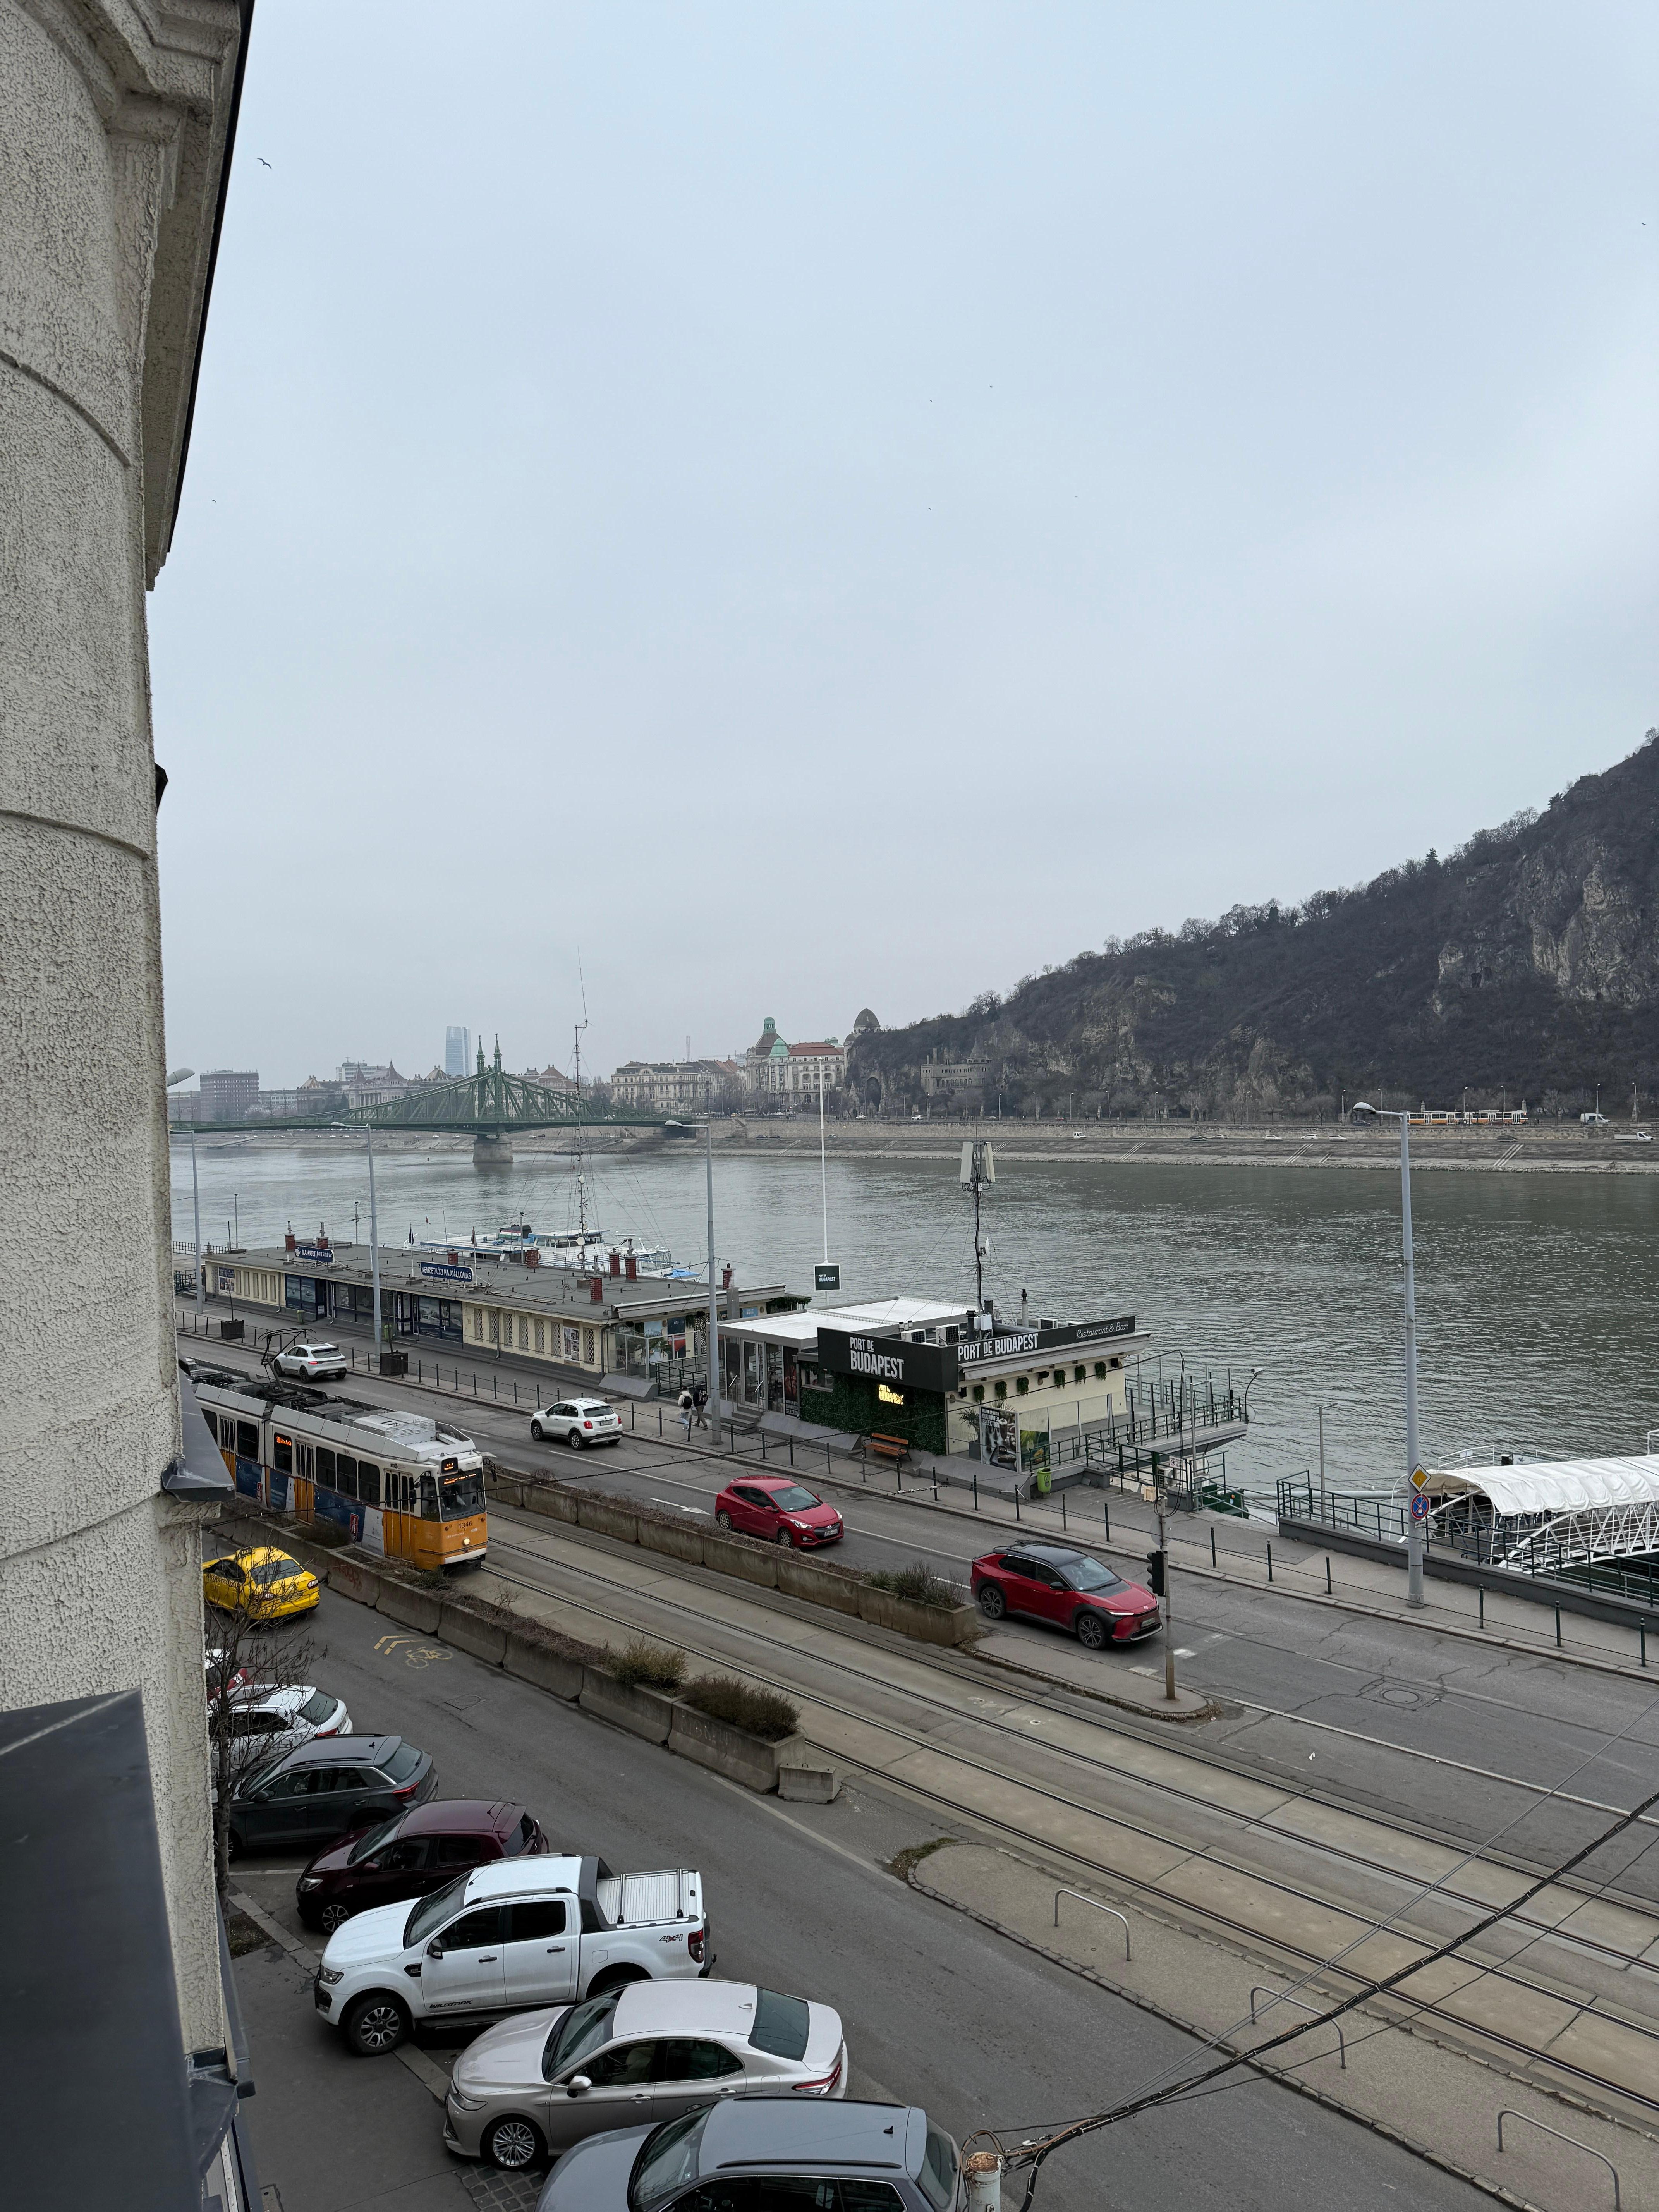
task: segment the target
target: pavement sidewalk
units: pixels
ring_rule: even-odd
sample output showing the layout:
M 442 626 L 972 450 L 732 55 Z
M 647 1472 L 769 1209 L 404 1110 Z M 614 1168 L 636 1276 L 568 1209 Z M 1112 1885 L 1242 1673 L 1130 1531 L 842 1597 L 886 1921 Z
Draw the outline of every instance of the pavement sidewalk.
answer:
M 1618 2169 L 1626 2208 L 1659 2206 L 1659 2142 L 1437 2040 L 1425 2029 L 1384 2026 L 1385 2014 L 1358 2008 L 1342 2019 L 1342 2048 L 1334 2026 L 1315 2029 L 1261 2063 L 1281 2078 L 1511 2203 L 1572 2212 L 1611 2200 L 1611 2178 L 1588 2152 L 1599 2152 Z M 1296 2022 L 1296 2009 L 1271 2001 L 1294 1980 L 1280 1964 L 1171 1925 L 1126 1897 L 1096 1896 L 1109 1912 L 1084 1901 L 1094 1893 L 1006 1850 L 951 1842 L 916 1861 L 908 1875 L 913 1887 L 1132 2002 L 1233 2050 L 1249 2051 Z M 1148 2075 L 1103 2084 L 1103 2106 L 1139 2094 L 1153 2085 Z M 1316 1986 L 1297 1990 L 1297 2005 L 1324 2010 L 1331 1998 Z M 1523 2116 L 1506 2122 L 1503 2152 L 1496 2147 L 1499 2112 Z M 1224 2100 L 1217 2100 L 1215 2124 L 1224 2127 Z M 1241 2068 L 1230 2080 L 1244 2086 L 1253 2072 Z M 1201 2071 L 1208 2059 L 1194 2052 L 1189 2071 Z M 1554 2140 L 1543 2128 L 1573 2138 L 1571 2144 Z

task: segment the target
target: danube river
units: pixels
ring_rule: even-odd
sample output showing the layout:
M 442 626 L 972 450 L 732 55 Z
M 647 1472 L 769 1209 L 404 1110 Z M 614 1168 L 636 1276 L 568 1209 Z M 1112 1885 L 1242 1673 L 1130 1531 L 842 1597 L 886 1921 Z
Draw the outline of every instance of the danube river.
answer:
M 1017 1316 L 1024 1289 L 1032 1314 L 1076 1321 L 1133 1312 L 1152 1333 L 1166 1372 L 1261 1373 L 1252 1395 L 1250 1443 L 1229 1455 L 1228 1478 L 1270 1499 L 1275 1477 L 1316 1466 L 1320 1406 L 1323 1405 L 1327 1478 L 1334 1487 L 1389 1485 L 1403 1474 L 1399 1180 L 1383 1173 L 1004 1159 L 986 1204 L 988 1285 L 1003 1315 Z M 1423 1173 L 1414 1181 L 1423 1453 L 1434 1464 L 1504 1449 L 1577 1455 L 1638 1451 L 1659 1421 L 1659 1374 L 1650 1353 L 1659 1301 L 1659 1176 Z M 829 1247 L 849 1302 L 899 1291 L 972 1297 L 971 1212 L 952 1163 L 831 1156 L 828 1164 Z M 368 1172 L 362 1150 L 321 1138 L 284 1146 L 212 1137 L 199 1141 L 204 1240 L 222 1246 L 234 1219 L 243 1245 L 278 1243 L 283 1231 L 368 1236 Z M 574 1225 L 574 1165 L 568 1156 L 525 1153 L 512 1170 L 477 1170 L 469 1149 L 376 1152 L 382 1244 L 485 1234 L 516 1214 L 544 1231 Z M 715 1156 L 716 1249 L 744 1283 L 777 1280 L 805 1291 L 823 1249 L 819 1166 L 814 1157 Z M 704 1159 L 691 1147 L 586 1162 L 587 1211 L 609 1238 L 668 1244 L 680 1261 L 700 1265 L 705 1251 Z M 175 1236 L 191 1235 L 190 1146 L 173 1145 Z

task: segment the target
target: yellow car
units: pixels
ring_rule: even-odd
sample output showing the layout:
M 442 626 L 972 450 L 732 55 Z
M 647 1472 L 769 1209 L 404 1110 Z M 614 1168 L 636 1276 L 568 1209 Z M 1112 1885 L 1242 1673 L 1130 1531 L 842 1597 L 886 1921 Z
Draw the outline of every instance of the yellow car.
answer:
M 203 1564 L 204 1596 L 208 1604 L 227 1613 L 243 1612 L 261 1621 L 287 1618 L 315 1607 L 320 1600 L 319 1579 L 289 1556 L 275 1548 L 258 1547 L 232 1553 Z

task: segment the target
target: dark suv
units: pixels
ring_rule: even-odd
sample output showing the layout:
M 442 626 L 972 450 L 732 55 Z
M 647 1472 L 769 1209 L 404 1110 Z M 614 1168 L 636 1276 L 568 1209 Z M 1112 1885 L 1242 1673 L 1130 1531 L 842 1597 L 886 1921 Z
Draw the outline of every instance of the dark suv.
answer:
M 507 1856 L 547 1855 L 550 1845 L 538 1822 L 520 1804 L 433 1798 L 359 1833 L 349 1835 L 313 1858 L 298 1881 L 295 1897 L 301 1920 L 309 1928 L 331 1935 L 347 1917 L 374 1907 L 424 1895 L 450 1881 L 459 1871 Z
M 233 1854 L 251 1850 L 281 1851 L 300 1845 L 314 1846 L 404 1812 L 435 1794 L 437 1773 L 430 1756 L 393 1735 L 313 1741 L 255 1769 L 238 1783 L 229 1807 L 229 1844 Z
M 953 2212 L 959 2189 L 956 2145 L 919 2107 L 766 2095 L 704 2105 L 653 2129 L 640 2127 L 593 2136 L 562 2157 L 539 2200 L 538 2212 L 768 2212 L 772 2206 L 837 2205 L 845 2212 Z

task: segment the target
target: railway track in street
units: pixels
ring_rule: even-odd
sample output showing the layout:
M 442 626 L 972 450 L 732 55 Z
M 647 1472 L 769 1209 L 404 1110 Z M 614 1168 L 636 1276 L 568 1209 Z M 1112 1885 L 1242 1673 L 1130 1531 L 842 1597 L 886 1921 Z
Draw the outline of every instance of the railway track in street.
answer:
M 708 1583 L 653 1553 L 642 1604 L 637 1565 L 498 1510 L 491 1550 L 495 1579 L 611 1628 L 664 1635 L 700 1663 L 747 1671 L 789 1692 L 807 1711 L 808 1729 L 847 1767 L 1023 1849 L 1049 1852 L 1177 1924 L 1202 1927 L 1312 1973 L 1346 1946 L 1359 1946 L 1348 1968 L 1327 1969 L 1319 1982 L 1343 1996 L 1439 1945 L 1544 1871 L 1274 1781 L 1187 1750 L 1157 1745 L 1065 1705 L 968 1676 L 973 1660 L 919 1660 L 854 1634 L 787 1632 L 711 1615 Z M 1381 2001 L 1379 2019 L 1420 2018 L 1458 2042 L 1622 2118 L 1659 2124 L 1659 1913 L 1582 1881 L 1560 1884 L 1504 1924 L 1519 1942 L 1495 1941 L 1431 1970 L 1429 1989 Z M 634 1589 L 608 1566 L 636 1569 Z M 1540 1785 L 1516 1780 L 1516 1788 L 1542 1797 Z M 1396 1915 L 1389 1933 L 1366 1933 Z

